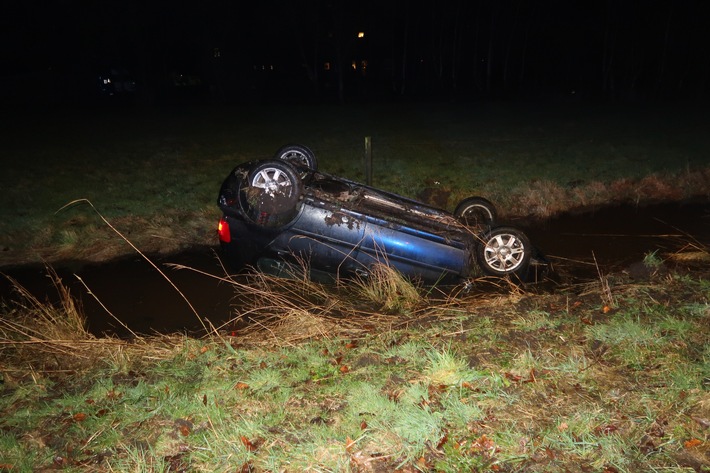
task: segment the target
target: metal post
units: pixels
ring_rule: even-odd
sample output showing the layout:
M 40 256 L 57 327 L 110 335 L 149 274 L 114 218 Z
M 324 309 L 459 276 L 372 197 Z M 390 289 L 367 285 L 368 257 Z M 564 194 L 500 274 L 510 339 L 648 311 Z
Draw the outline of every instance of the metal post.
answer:
M 365 140 L 365 181 L 368 186 L 372 186 L 372 154 L 371 137 L 366 135 Z

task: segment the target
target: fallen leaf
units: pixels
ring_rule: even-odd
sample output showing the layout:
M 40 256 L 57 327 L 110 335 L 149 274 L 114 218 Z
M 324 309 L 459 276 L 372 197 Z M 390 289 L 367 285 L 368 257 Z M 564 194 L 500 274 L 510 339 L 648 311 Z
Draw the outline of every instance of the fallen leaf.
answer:
M 608 424 L 608 425 L 601 426 L 597 426 L 595 429 L 596 433 L 606 435 L 608 435 L 619 430 L 618 426 L 612 424 Z
M 200 349 L 200 353 L 202 354 L 206 353 L 209 349 L 209 347 L 208 346 L 204 346 Z
M 521 382 L 522 378 L 522 377 L 509 372 L 505 372 L 507 373 L 504 373 L 505 378 L 515 382 Z
M 436 448 L 439 450 L 448 442 L 448 433 L 446 432 L 444 432 L 444 434 L 440 440 L 439 441 Z
M 684 442 L 684 447 L 687 449 L 693 448 L 702 444 L 703 443 L 700 439 L 695 438 Z
M 348 436 L 346 439 L 345 444 L 345 448 L 348 453 L 350 453 L 353 447 L 355 446 L 356 442 L 353 440 Z
M 358 347 L 358 345 L 357 341 L 352 341 L 348 343 L 345 346 L 346 349 L 353 349 Z
M 81 412 L 73 415 L 73 420 L 77 422 L 81 422 L 85 420 L 87 416 L 85 413 L 81 413 Z
M 532 383 L 536 382 L 535 372 L 535 368 L 531 368 L 530 370 L 528 379 L 527 379 L 522 382 L 527 383 Z
M 609 313 L 612 310 L 610 306 L 606 305 L 602 308 L 602 312 L 605 314 Z
M 243 382 L 239 382 L 235 385 L 235 389 L 240 390 L 244 390 L 249 388 L 249 384 Z
M 340 372 L 343 373 L 348 373 L 350 369 L 349 368 L 347 365 L 342 365 L 340 368 Z
M 239 470 L 239 473 L 252 473 L 254 470 L 254 468 L 252 464 L 248 462 L 244 464 L 243 464 Z
M 247 451 L 253 452 L 254 451 L 258 448 L 257 445 L 250 440 L 245 436 L 241 436 L 240 439 L 243 445 L 246 447 Z
M 180 434 L 184 437 L 189 436 L 192 431 L 193 427 L 193 423 L 189 420 L 185 419 L 175 419 L 174 424 Z

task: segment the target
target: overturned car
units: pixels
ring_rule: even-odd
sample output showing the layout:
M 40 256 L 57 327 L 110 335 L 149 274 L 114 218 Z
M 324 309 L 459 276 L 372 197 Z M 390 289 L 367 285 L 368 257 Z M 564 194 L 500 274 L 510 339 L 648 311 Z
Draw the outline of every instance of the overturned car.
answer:
M 490 202 L 480 197 L 463 199 L 452 214 L 408 198 L 345 179 L 319 172 L 315 155 L 306 146 L 288 145 L 281 148 L 273 159 L 244 163 L 236 167 L 226 178 L 219 193 L 218 204 L 223 213 L 218 233 L 223 253 L 231 267 L 252 266 L 271 274 L 288 276 L 302 268 L 307 268 L 311 277 L 366 277 L 377 263 L 390 265 L 409 278 L 428 284 L 458 284 L 482 275 L 514 278 L 521 281 L 536 280 L 545 270 L 546 264 L 522 231 L 509 226 L 496 226 L 496 210 Z

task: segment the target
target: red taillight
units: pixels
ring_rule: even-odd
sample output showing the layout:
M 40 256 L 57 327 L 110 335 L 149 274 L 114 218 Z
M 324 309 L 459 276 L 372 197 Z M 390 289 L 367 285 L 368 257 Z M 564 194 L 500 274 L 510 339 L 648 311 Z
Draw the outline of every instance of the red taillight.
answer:
M 220 219 L 218 226 L 218 232 L 219 240 L 224 243 L 231 243 L 231 237 L 229 225 L 224 217 Z

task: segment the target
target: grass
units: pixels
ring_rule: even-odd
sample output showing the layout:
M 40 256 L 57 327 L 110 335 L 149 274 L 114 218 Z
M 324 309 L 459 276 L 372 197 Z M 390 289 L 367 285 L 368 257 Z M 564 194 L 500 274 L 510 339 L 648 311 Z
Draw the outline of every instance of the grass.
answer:
M 146 252 L 167 252 L 190 246 L 214 243 L 214 223 L 217 218 L 216 194 L 222 180 L 237 163 L 270 156 L 284 143 L 301 142 L 315 150 L 322 170 L 363 181 L 364 136 L 371 136 L 374 150 L 374 185 L 415 198 L 433 188 L 437 205 L 452 209 L 464 197 L 481 194 L 496 203 L 504 217 L 528 216 L 547 217 L 569 209 L 615 201 L 675 200 L 692 195 L 708 195 L 707 118 L 693 109 L 660 105 L 654 107 L 588 106 L 582 109 L 487 103 L 451 104 L 416 104 L 218 108 L 109 110 L 99 109 L 70 112 L 53 111 L 0 118 L 7 136 L 3 143 L 3 171 L 0 175 L 0 209 L 4 217 L 0 225 L 0 265 L 31 261 L 73 259 L 103 260 L 130 252 L 85 205 L 57 211 L 69 202 L 86 198 Z
M 382 301 L 363 302 L 358 286 L 323 286 L 306 279 L 277 279 L 262 275 L 248 284 L 233 279 L 235 295 L 254 303 L 243 310 L 259 323 L 226 328 L 200 339 L 181 336 L 137 338 L 130 341 L 93 337 L 80 327 L 81 318 L 67 291 L 58 310 L 26 295 L 26 302 L 6 308 L 0 327 L 1 374 L 0 404 L 0 470 L 13 471 L 60 468 L 70 471 L 447 471 L 701 471 L 710 467 L 709 331 L 710 311 L 707 273 L 678 268 L 638 285 L 622 274 L 606 274 L 606 285 L 561 287 L 555 293 L 527 294 L 519 289 L 506 293 L 461 296 L 450 301 L 419 290 L 417 304 L 381 313 Z M 615 308 L 604 312 L 603 291 L 614 294 Z

